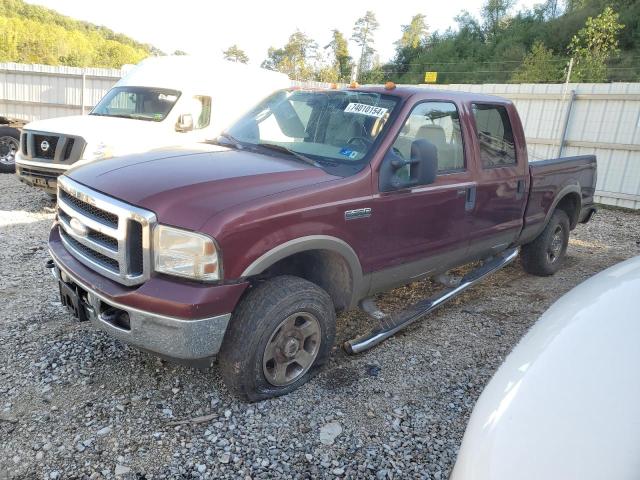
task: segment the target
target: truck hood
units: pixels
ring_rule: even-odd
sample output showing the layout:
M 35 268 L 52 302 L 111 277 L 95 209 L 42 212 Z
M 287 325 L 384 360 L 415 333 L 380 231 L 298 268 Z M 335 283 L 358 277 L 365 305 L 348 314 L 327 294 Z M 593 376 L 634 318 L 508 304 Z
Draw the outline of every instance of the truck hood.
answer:
M 132 142 L 142 144 L 153 134 L 157 135 L 161 128 L 161 124 L 157 122 L 123 118 L 92 115 L 79 115 L 75 116 L 60 117 L 29 122 L 24 128 L 28 130 L 44 132 L 61 135 L 80 136 L 89 144 L 103 143 L 107 145 L 126 145 Z
M 321 169 L 284 158 L 200 143 L 198 146 L 155 150 L 144 154 L 126 156 L 102 161 L 93 162 L 68 171 L 66 175 L 90 188 L 137 206 L 153 211 L 161 223 L 194 230 L 200 229 L 208 219 L 228 208 L 281 192 L 340 178 L 329 174 Z

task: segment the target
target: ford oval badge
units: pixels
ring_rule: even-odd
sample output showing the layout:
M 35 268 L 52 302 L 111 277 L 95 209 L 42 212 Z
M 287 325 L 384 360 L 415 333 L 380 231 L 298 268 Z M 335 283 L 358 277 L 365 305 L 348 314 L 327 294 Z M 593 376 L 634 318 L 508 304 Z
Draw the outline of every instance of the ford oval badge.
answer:
M 71 218 L 70 223 L 69 221 L 70 226 L 74 233 L 79 236 L 84 237 L 88 235 L 89 231 L 88 227 L 81 222 L 81 221 L 74 217 L 75 218 Z

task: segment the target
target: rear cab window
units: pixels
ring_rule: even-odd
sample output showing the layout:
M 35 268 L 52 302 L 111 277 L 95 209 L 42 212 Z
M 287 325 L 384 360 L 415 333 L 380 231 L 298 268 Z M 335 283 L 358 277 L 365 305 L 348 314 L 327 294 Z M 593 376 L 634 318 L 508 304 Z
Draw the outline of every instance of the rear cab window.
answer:
M 478 144 L 479 146 L 481 163 L 483 168 L 496 168 L 516 165 L 517 161 L 515 150 L 515 145 L 513 131 L 507 110 L 504 105 L 481 103 L 472 103 L 472 110 L 476 126 Z

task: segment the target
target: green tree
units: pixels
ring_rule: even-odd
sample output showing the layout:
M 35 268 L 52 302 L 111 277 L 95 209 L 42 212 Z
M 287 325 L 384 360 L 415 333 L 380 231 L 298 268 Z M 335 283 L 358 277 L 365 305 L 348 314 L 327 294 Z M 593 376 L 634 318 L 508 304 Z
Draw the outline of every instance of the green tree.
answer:
M 525 57 L 522 64 L 513 75 L 511 80 L 520 83 L 548 83 L 561 81 L 563 73 L 559 65 L 558 59 L 554 57 L 553 52 L 545 47 L 544 43 L 537 41 L 532 47 L 531 51 Z
M 425 44 L 428 36 L 428 27 L 426 23 L 426 16 L 422 14 L 415 14 L 408 25 L 402 25 L 402 37 L 396 43 L 397 48 L 402 49 L 406 48 L 415 49 Z
M 349 80 L 351 76 L 353 66 L 352 63 L 352 58 L 349 53 L 347 40 L 339 30 L 335 29 L 332 32 L 332 41 L 323 48 L 327 49 L 330 48 L 332 53 L 333 58 L 332 59 L 333 67 L 336 73 L 336 79 L 330 81 L 341 81 L 345 82 Z
M 186 52 L 182 50 L 175 50 L 172 54 L 172 55 L 177 56 L 184 56 L 188 55 L 187 52 Z
M 224 59 L 229 61 L 246 64 L 249 62 L 249 57 L 237 44 L 233 44 L 223 52 Z
M 371 61 L 376 50 L 373 48 L 374 40 L 374 34 L 379 25 L 375 15 L 373 11 L 367 11 L 364 16 L 359 18 L 355 23 L 351 39 L 360 47 L 360 56 L 358 64 L 358 79 L 361 79 L 364 72 L 371 67 Z
M 607 81 L 607 61 L 620 52 L 618 38 L 618 34 L 624 27 L 619 21 L 619 15 L 610 7 L 606 7 L 602 13 L 595 18 L 589 17 L 586 22 L 585 26 L 574 35 L 569 46 L 569 51 L 575 60 L 573 78 L 580 81 L 599 82 Z
M 484 21 L 485 30 L 489 36 L 494 37 L 496 36 L 499 30 L 505 26 L 505 21 L 508 17 L 508 14 L 515 4 L 515 0 L 487 0 L 481 9 L 481 14 Z
M 416 58 L 420 53 L 422 48 L 427 48 L 428 34 L 428 28 L 425 15 L 418 14 L 413 16 L 408 25 L 402 25 L 402 36 L 399 40 L 395 42 L 396 52 L 394 62 L 394 66 L 403 72 L 406 71 L 405 65 L 409 65 L 414 63 Z
M 298 30 L 290 35 L 288 42 L 281 48 L 277 49 L 273 47 L 269 48 L 267 58 L 262 64 L 262 68 L 267 68 L 285 73 L 291 78 L 295 80 L 311 80 L 314 76 L 314 70 L 309 61 L 316 56 L 317 44 L 312 39 L 302 32 Z

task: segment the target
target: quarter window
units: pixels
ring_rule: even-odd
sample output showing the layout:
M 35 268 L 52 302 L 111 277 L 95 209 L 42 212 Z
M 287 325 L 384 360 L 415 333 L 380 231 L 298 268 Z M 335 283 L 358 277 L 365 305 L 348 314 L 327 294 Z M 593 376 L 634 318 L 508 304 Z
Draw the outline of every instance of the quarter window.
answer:
M 438 159 L 438 172 L 444 172 L 461 170 L 465 167 L 463 146 L 459 116 L 455 104 L 448 102 L 438 102 L 430 101 L 418 104 L 410 114 L 393 145 L 394 152 L 406 160 L 410 159 L 411 145 L 413 141 L 421 139 L 430 142 L 436 147 Z
M 513 165 L 516 164 L 516 158 L 512 128 L 506 108 L 500 105 L 478 104 L 473 104 L 473 113 L 475 120 L 480 151 L 480 155 L 483 168 L 490 168 Z

